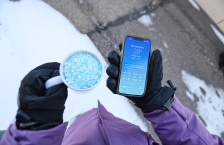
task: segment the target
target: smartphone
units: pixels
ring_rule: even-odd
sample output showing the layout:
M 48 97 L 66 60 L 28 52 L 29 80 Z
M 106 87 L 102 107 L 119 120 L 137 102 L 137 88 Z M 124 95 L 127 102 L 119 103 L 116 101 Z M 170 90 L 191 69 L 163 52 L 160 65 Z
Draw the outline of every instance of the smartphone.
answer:
M 121 56 L 120 71 L 119 77 L 118 80 L 117 92 L 122 95 L 136 97 L 140 97 L 144 96 L 146 89 L 147 81 L 148 67 L 150 59 L 151 51 L 151 41 L 148 39 L 132 36 L 126 36 L 123 43 L 123 48 Z

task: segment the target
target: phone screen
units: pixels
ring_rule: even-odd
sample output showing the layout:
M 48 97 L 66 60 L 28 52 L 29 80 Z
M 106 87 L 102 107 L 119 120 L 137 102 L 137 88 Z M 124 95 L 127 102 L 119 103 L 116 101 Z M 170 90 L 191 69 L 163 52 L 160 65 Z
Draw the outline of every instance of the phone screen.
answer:
M 118 88 L 119 93 L 124 94 L 132 95 L 141 96 L 144 94 L 147 76 L 148 65 L 149 61 L 151 45 L 151 41 L 147 39 L 140 38 L 129 36 L 127 36 L 124 41 L 123 56 L 122 58 L 120 76 Z

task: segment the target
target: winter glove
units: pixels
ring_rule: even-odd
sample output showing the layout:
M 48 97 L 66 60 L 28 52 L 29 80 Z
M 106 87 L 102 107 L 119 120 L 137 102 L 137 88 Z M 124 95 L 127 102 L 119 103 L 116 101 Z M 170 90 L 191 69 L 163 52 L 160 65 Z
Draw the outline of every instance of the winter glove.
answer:
M 142 97 L 136 97 L 124 96 L 126 97 L 130 100 L 145 113 L 148 113 L 153 111 L 157 109 L 169 110 L 172 104 L 173 100 L 173 96 L 175 92 L 176 88 L 174 88 L 171 81 L 167 81 L 170 86 L 170 87 L 165 86 L 163 87 L 161 86 L 161 82 L 163 78 L 163 73 L 162 56 L 160 51 L 158 50 L 154 50 L 151 56 L 148 72 L 148 77 L 146 91 L 145 95 Z M 116 94 L 117 92 L 118 77 L 119 75 L 120 57 L 117 52 L 113 51 L 111 52 L 110 52 L 108 56 L 108 60 L 110 64 L 106 71 L 109 77 L 107 80 L 107 86 L 112 92 Z M 119 45 L 120 49 L 122 48 L 121 44 L 120 46 Z
M 48 89 L 45 89 L 45 82 L 51 78 L 59 75 L 59 68 L 60 64 L 55 62 L 53 63 L 47 63 L 40 66 L 36 68 L 31 71 L 24 77 L 22 81 L 19 89 L 18 100 L 18 109 L 16 117 L 16 124 L 19 130 L 20 129 L 33 130 L 37 130 L 48 129 L 56 126 L 62 123 L 63 119 L 64 105 L 67 98 L 67 88 L 65 84 L 60 84 L 53 86 Z

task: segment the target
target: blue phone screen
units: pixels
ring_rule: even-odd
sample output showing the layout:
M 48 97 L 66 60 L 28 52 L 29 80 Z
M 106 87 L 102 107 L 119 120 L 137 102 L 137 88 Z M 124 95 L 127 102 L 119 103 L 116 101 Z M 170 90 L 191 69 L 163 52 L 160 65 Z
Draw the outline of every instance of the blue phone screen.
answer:
M 143 95 L 145 87 L 147 74 L 148 62 L 150 56 L 151 42 L 150 40 L 146 39 L 135 39 L 134 37 L 128 36 L 125 39 L 122 62 L 121 66 L 120 79 L 118 90 L 119 92 L 123 94 L 138 95 Z

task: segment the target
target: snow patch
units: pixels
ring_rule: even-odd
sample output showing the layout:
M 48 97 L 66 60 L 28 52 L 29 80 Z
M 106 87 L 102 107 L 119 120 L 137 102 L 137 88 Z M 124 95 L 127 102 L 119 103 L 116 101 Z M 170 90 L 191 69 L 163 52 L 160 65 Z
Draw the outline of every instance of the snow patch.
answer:
M 157 4 L 157 0 L 153 0 L 152 3 L 153 6 Z
M 150 28 L 147 30 L 156 32 L 158 31 L 154 28 Z
M 188 0 L 194 8 L 198 10 L 199 12 L 200 8 L 194 0 Z
M 157 16 L 153 13 L 151 13 L 150 15 L 151 17 L 155 17 Z
M 144 10 L 139 12 L 141 13 L 139 14 L 143 14 L 147 12 Z
M 163 44 L 165 48 L 169 48 L 166 42 L 163 42 Z
M 41 64 L 48 62 L 61 62 L 69 54 L 75 51 L 84 50 L 94 53 L 99 58 L 103 65 L 104 72 L 107 66 L 106 61 L 87 35 L 81 33 L 71 24 L 69 20 L 60 13 L 42 1 L 34 0 L 23 0 L 18 2 L 4 1 L 0 1 L 0 23 L 1 21 L 0 30 L 0 67 L 3 68 L 1 72 L 0 79 L 2 83 L 0 85 L 1 90 L 0 103 L 0 130 L 4 130 L 8 128 L 9 125 L 16 115 L 17 107 L 17 95 L 20 82 L 25 75 L 32 69 Z M 106 86 L 106 80 L 108 77 L 105 72 L 101 81 L 95 88 L 90 91 L 84 92 L 76 92 L 69 89 L 68 94 L 68 98 L 65 105 L 66 108 L 63 117 L 65 122 L 70 120 L 70 123 L 80 114 L 97 107 L 97 99 L 106 107 L 106 109 L 116 116 L 127 121 L 137 125 L 144 131 L 148 131 L 145 123 L 141 120 L 132 106 L 125 97 L 112 94 Z
M 197 109 L 198 114 L 203 120 L 205 122 L 206 126 L 210 133 L 220 136 L 224 131 L 224 113 L 223 115 L 224 107 L 224 92 L 223 90 L 219 88 L 215 88 L 211 85 L 207 85 L 204 80 L 202 80 L 190 74 L 183 70 L 182 71 L 182 79 L 184 83 L 185 83 L 189 90 L 190 91 L 186 91 L 186 95 L 193 101 L 195 96 L 200 101 L 196 102 L 197 106 L 196 111 Z
M 152 24 L 153 26 L 153 23 L 150 16 L 148 15 L 145 15 L 141 16 L 139 19 L 138 17 L 138 21 L 147 27 L 151 26 Z
M 214 32 L 223 44 L 224 44 L 224 36 L 221 32 L 217 30 L 215 26 L 211 24 L 212 25 L 210 25 Z

